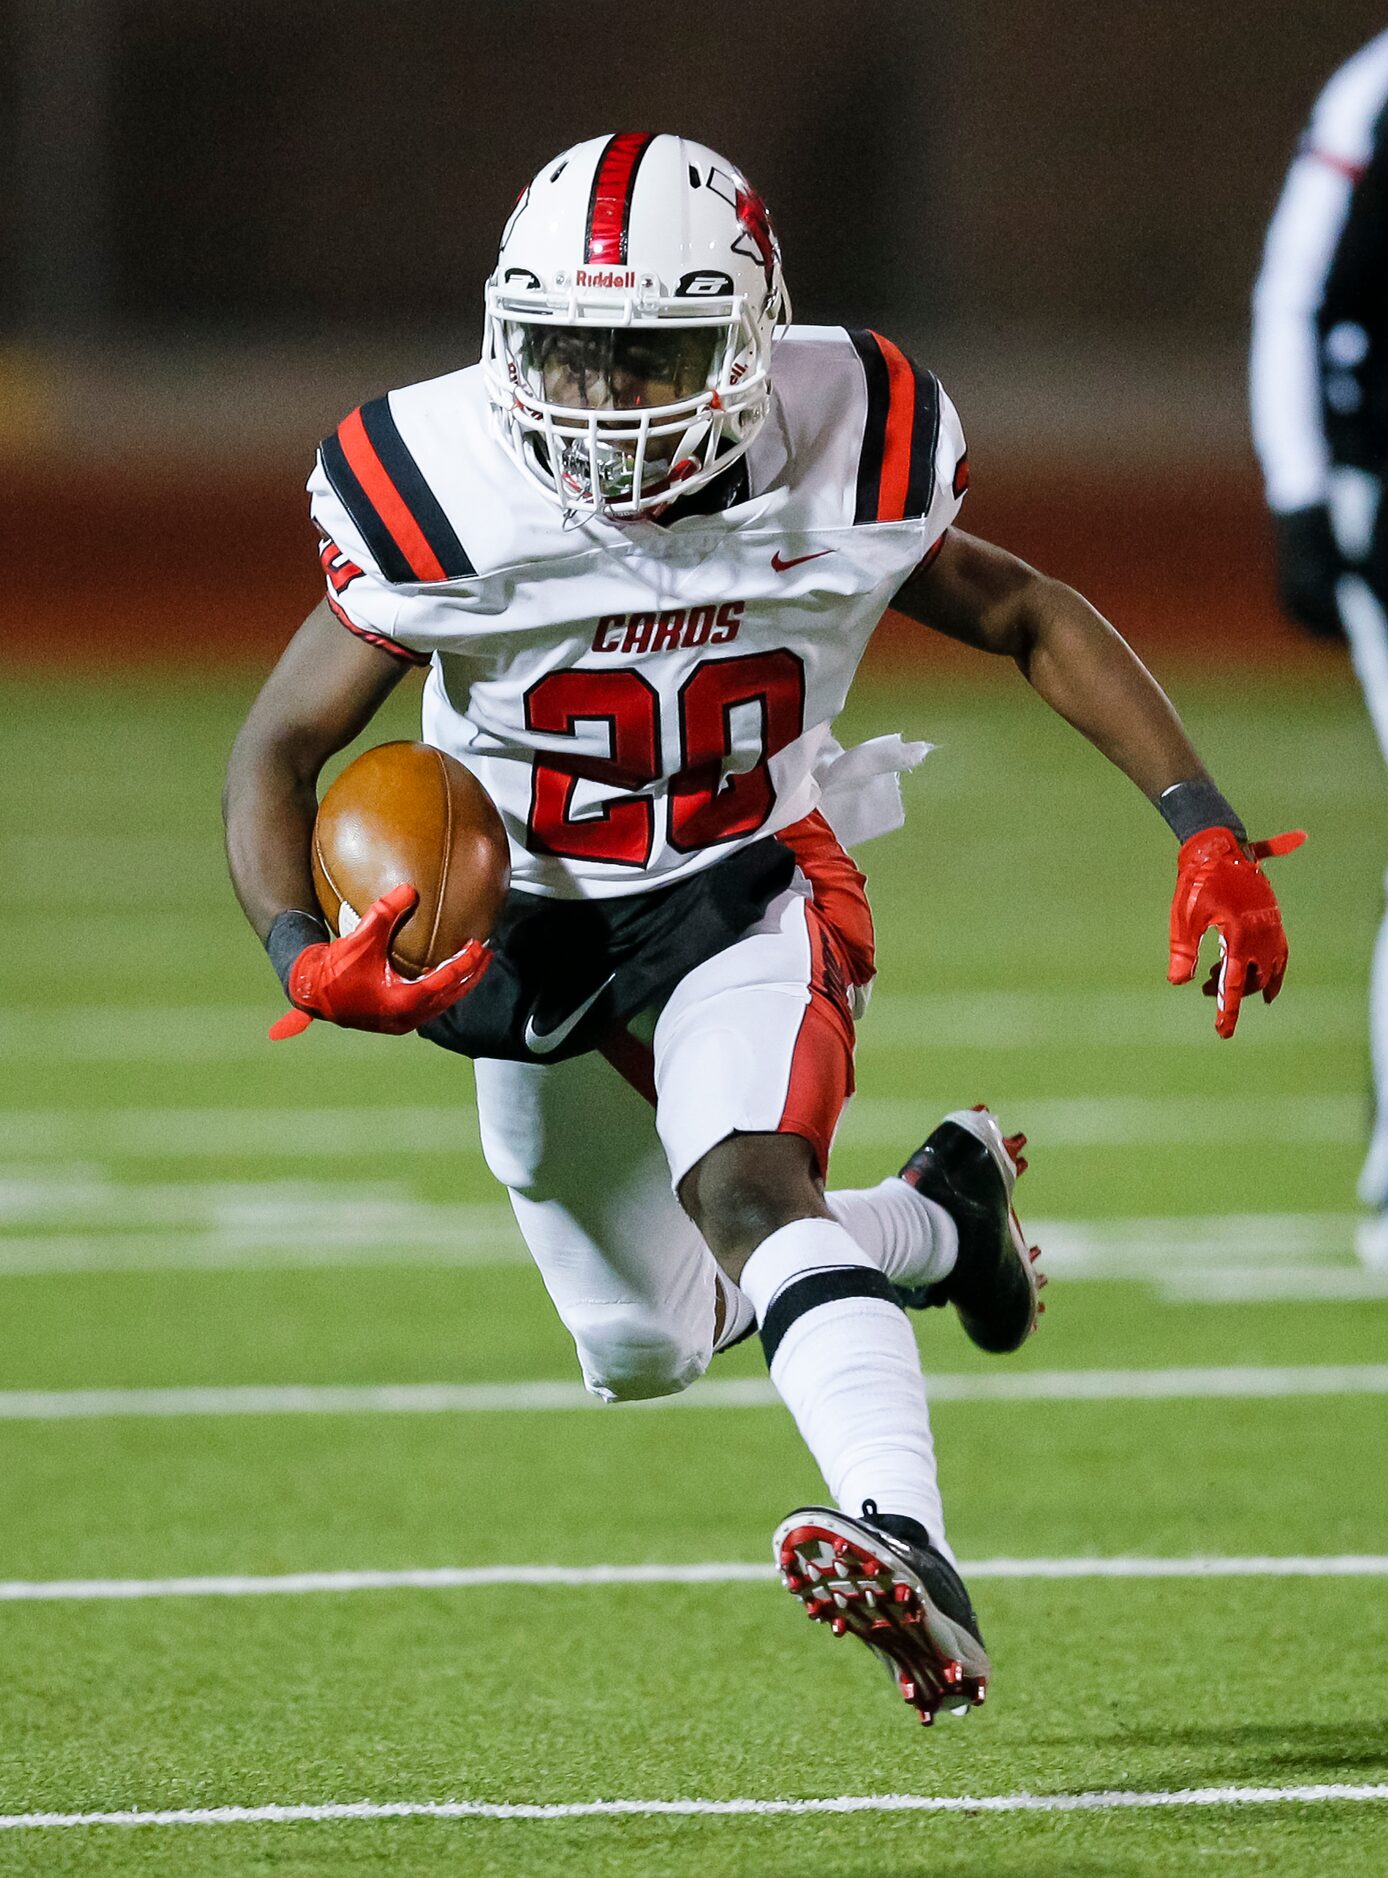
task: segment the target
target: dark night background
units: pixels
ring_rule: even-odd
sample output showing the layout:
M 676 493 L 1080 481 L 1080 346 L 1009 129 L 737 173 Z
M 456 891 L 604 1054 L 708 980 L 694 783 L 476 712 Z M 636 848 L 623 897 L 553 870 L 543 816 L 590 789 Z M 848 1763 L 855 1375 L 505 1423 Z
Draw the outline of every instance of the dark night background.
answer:
M 0 143 L 13 184 L 0 192 L 0 454 L 11 526 L 61 542 L 78 488 L 106 556 L 151 557 L 172 578 L 200 491 L 234 522 L 265 579 L 303 556 L 300 482 L 316 438 L 361 398 L 476 357 L 482 287 L 509 204 L 540 162 L 579 138 L 618 128 L 680 128 L 726 151 L 764 190 L 778 225 L 798 318 L 877 325 L 938 370 L 960 407 L 975 453 L 971 518 L 1104 591 L 1100 552 L 1130 572 L 1131 478 L 1142 481 L 1143 540 L 1202 511 L 1214 576 L 1237 557 L 1249 602 L 1269 624 L 1264 542 L 1246 426 L 1244 376 L 1248 300 L 1265 225 L 1309 104 L 1334 66 L 1385 22 L 1371 0 L 1229 0 L 1219 8 L 1166 0 L 1137 9 L 1079 0 L 1062 10 L 991 0 L 951 8 L 877 0 L 753 9 L 724 0 L 640 8 L 430 0 L 304 8 L 253 0 L 0 0 Z M 259 605 L 293 612 L 301 594 L 267 590 Z M 45 601 L 30 593 L 26 631 L 42 635 Z

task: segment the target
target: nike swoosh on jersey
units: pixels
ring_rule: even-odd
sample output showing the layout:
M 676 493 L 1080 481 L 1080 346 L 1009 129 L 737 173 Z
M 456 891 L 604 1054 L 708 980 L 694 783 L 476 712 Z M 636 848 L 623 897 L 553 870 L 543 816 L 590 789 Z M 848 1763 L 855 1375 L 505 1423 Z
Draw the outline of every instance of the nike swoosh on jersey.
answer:
M 831 548 L 788 559 L 782 559 L 778 550 L 773 553 L 771 564 L 773 569 L 778 572 L 783 572 L 803 563 L 836 551 Z
M 533 1010 L 527 1019 L 524 1030 L 524 1043 L 534 1055 L 547 1055 L 557 1049 L 574 1030 L 601 996 L 614 983 L 614 972 L 587 998 L 572 1011 L 557 1025 L 542 1033 L 535 1029 Z

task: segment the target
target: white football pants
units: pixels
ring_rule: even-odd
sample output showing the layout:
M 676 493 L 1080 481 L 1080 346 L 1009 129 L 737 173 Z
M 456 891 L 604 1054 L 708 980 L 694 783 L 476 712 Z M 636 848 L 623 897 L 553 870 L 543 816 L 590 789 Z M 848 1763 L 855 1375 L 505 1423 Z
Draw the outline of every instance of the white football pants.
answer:
M 1347 573 L 1337 584 L 1337 601 L 1352 658 L 1384 761 L 1388 765 L 1388 620 L 1382 596 L 1359 573 Z M 1388 881 L 1385 877 L 1385 909 L 1372 959 L 1369 989 L 1369 1021 L 1375 1115 L 1368 1153 L 1359 1180 L 1359 1196 L 1366 1205 L 1380 1210 L 1388 1208 Z M 1337 470 L 1332 477 L 1331 502 L 1332 517 L 1341 551 L 1354 561 L 1364 561 L 1370 549 L 1381 493 L 1378 480 L 1356 471 Z
M 606 1400 L 632 1400 L 680 1391 L 704 1372 L 712 1356 L 717 1263 L 672 1190 L 705 1153 L 731 1132 L 797 1132 L 818 1145 L 821 1162 L 851 1084 L 851 1022 L 842 1014 L 848 1046 L 834 1036 L 835 1017 L 824 996 L 821 932 L 803 880 L 799 879 L 745 936 L 685 976 L 660 1013 L 646 1067 L 653 1077 L 655 1106 L 597 1052 L 545 1066 L 487 1059 L 475 1063 L 481 1141 L 489 1169 L 508 1188 L 518 1224 L 561 1318 L 574 1339 L 586 1386 Z

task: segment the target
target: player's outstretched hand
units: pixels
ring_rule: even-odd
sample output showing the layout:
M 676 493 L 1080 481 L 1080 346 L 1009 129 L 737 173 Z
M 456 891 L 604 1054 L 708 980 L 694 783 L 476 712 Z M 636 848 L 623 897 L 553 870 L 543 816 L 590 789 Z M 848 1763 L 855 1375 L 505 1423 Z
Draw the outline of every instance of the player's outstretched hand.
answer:
M 442 1013 L 480 981 L 491 961 L 491 951 L 482 941 L 471 941 L 458 953 L 416 979 L 404 977 L 393 968 L 389 956 L 391 941 L 419 902 L 415 888 L 403 883 L 376 901 L 348 936 L 306 947 L 295 960 L 289 974 L 288 992 L 295 1009 L 278 1020 L 268 1033 L 273 1041 L 300 1034 L 316 1016 L 344 1027 L 400 1035 L 415 1029 Z
M 1273 516 L 1279 593 L 1282 609 L 1311 635 L 1321 639 L 1344 639 L 1344 628 L 1337 601 L 1337 583 L 1346 566 L 1336 541 L 1327 505 L 1317 504 Z
M 1234 1034 L 1243 994 L 1261 989 L 1265 1002 L 1272 1002 L 1281 988 L 1289 954 L 1278 902 L 1258 861 L 1290 852 L 1306 841 L 1305 831 L 1293 831 L 1244 846 L 1230 828 L 1214 827 L 1191 836 L 1179 850 L 1177 883 L 1170 916 L 1170 983 L 1183 984 L 1194 978 L 1202 936 L 1213 926 L 1219 936 L 1220 956 L 1203 990 L 1217 1001 L 1216 1032 L 1226 1039 Z

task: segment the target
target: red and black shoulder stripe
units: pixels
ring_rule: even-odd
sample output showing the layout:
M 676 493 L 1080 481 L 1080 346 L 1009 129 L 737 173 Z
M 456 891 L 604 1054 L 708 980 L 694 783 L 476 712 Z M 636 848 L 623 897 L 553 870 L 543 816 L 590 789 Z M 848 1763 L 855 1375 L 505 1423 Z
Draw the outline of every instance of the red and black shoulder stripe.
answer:
M 936 452 L 941 422 L 940 386 L 934 374 L 919 368 L 891 342 L 871 330 L 851 330 L 848 335 L 863 367 L 867 392 L 867 413 L 858 465 L 854 524 L 897 521 L 925 517 L 934 498 Z
M 320 447 L 324 469 L 331 486 L 350 515 L 386 580 L 393 583 L 431 582 L 472 577 L 476 572 L 463 546 L 400 433 L 386 397 L 380 397 L 353 411 Z

